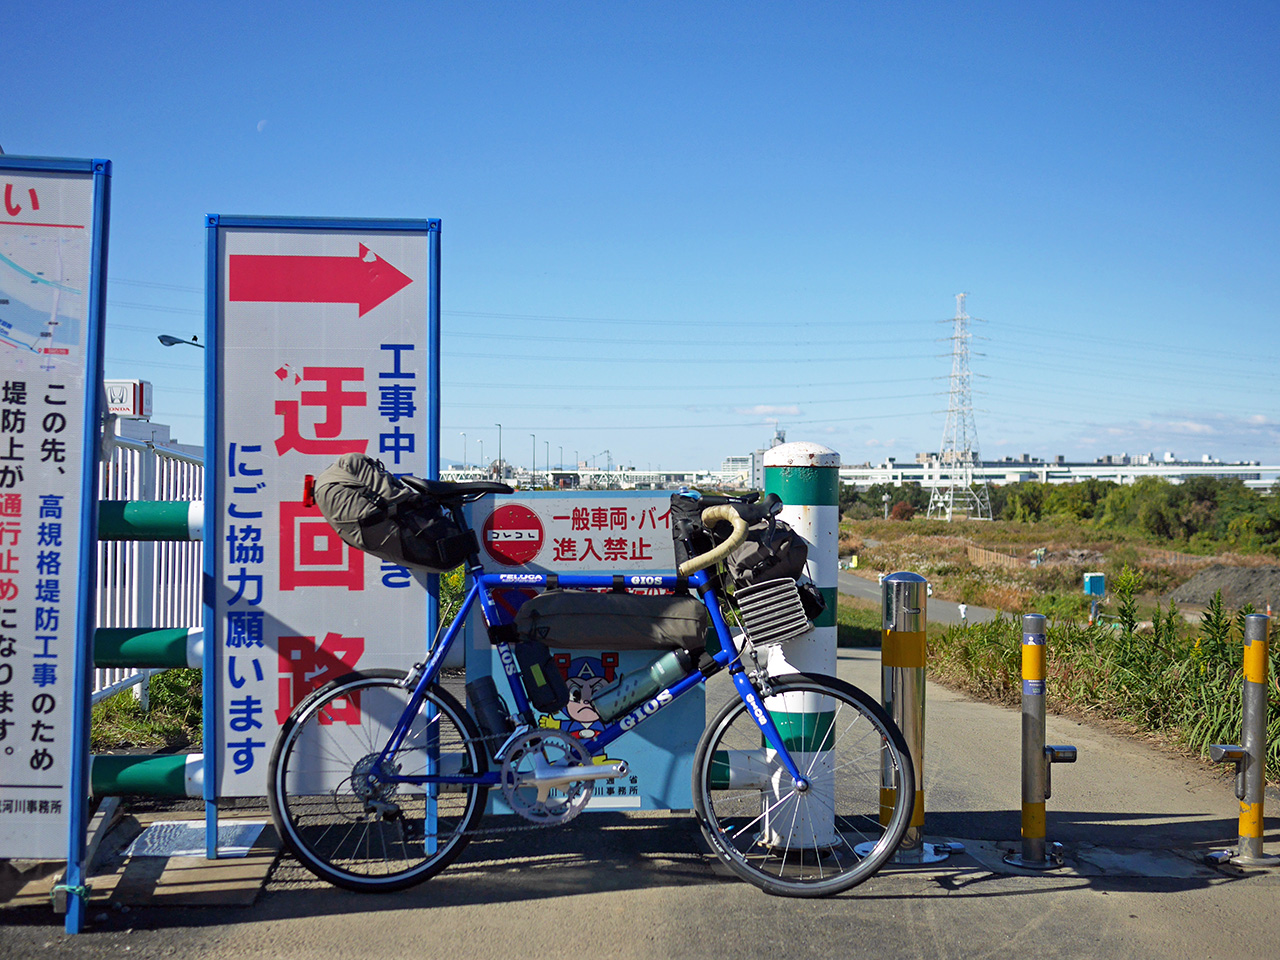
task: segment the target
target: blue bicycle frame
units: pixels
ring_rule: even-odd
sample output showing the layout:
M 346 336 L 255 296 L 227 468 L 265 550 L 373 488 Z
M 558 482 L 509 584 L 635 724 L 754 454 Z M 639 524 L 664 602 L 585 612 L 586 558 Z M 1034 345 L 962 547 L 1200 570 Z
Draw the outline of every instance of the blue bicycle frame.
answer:
M 454 620 L 422 666 L 411 697 L 376 765 L 378 770 L 392 770 L 395 766 L 387 762 L 400 748 L 423 702 L 427 688 L 434 682 L 474 603 L 478 600 L 486 623 L 492 626 L 510 624 L 490 595 L 493 590 L 506 587 L 546 588 L 549 577 L 545 574 L 487 574 L 478 565 L 469 567 L 471 585 Z M 768 744 L 776 751 L 779 761 L 799 786 L 805 782 L 769 712 L 764 707 L 743 665 L 738 660 L 730 631 L 724 619 L 714 589 L 706 589 L 707 573 L 699 570 L 688 577 L 649 574 L 621 575 L 623 587 L 634 589 L 662 588 L 672 590 L 690 587 L 698 589 L 719 641 L 719 650 L 712 656 L 716 663 L 728 669 L 736 689 Z M 608 745 L 707 679 L 703 672 L 697 670 L 606 725 L 602 733 L 579 743 L 594 757 L 602 754 Z M 478 784 L 491 786 L 499 784 L 499 771 L 492 770 L 478 775 L 425 774 L 412 776 L 384 773 L 378 777 L 384 781 L 431 786 Z M 505 672 L 517 716 L 528 721 L 532 716 L 515 657 L 508 643 L 497 643 L 496 647 Z M 614 574 L 556 574 L 552 580 L 560 587 L 583 589 L 614 589 L 618 581 Z

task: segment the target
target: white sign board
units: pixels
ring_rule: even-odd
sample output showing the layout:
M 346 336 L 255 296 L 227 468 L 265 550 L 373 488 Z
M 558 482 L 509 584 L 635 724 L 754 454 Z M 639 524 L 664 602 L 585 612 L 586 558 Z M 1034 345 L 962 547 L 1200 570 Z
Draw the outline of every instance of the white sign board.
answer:
M 427 644 L 425 579 L 344 545 L 316 508 L 303 505 L 304 476 L 318 474 L 341 454 L 358 451 L 382 460 L 393 473 L 428 473 L 428 320 L 431 240 L 426 220 L 416 228 L 342 224 L 286 226 L 277 221 L 211 220 L 210 257 L 217 284 L 213 329 L 209 331 L 216 444 L 208 457 L 212 508 L 206 513 L 214 589 L 209 613 L 217 687 L 217 796 L 264 795 L 269 756 L 279 726 L 306 693 L 355 668 L 406 667 L 423 657 Z
M 77 627 L 83 605 L 77 585 L 81 565 L 92 561 L 82 543 L 81 507 L 95 464 L 84 459 L 86 391 L 98 391 L 98 330 L 90 321 L 90 293 L 102 266 L 93 264 L 95 177 L 90 173 L 21 171 L 0 166 L 0 477 L 0 857 L 66 859 L 71 804 Z
M 489 573 L 675 573 L 676 562 L 670 524 L 670 491 L 638 492 L 536 493 L 488 497 L 471 508 L 470 519 L 482 541 L 481 561 Z M 596 782 L 587 811 L 691 808 L 692 755 L 705 724 L 705 693 L 697 687 L 646 722 L 637 734 L 623 736 L 608 748 L 609 759 L 625 759 L 630 769 L 626 778 Z M 593 697 L 630 672 L 644 670 L 663 651 L 609 650 L 558 650 L 550 640 L 553 658 L 570 688 L 571 700 L 560 712 L 539 716 L 539 725 L 588 742 L 605 728 L 593 705 Z M 467 661 L 468 679 L 490 674 L 505 695 L 507 683 L 477 609 L 467 624 L 471 640 Z M 499 608 L 511 617 L 535 592 L 515 585 L 494 595 Z M 496 791 L 490 791 L 491 803 L 500 804 Z

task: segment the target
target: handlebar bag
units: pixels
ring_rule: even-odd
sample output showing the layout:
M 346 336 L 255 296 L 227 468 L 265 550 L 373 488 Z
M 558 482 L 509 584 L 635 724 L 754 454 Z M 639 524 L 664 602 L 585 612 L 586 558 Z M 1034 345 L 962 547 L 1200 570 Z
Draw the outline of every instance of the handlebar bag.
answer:
M 313 497 L 326 520 L 346 543 L 383 560 L 436 573 L 444 573 L 455 568 L 479 548 L 473 531 L 462 528 L 441 504 L 413 490 L 386 469 L 381 462 L 362 454 L 350 453 L 342 456 L 316 478 Z
M 808 543 L 789 525 L 775 518 L 769 518 L 750 526 L 745 540 L 727 556 L 726 562 L 730 579 L 736 587 L 748 586 L 765 581 L 782 578 L 797 580 L 803 575 L 807 558 Z
M 567 590 L 550 590 L 524 601 L 517 612 L 515 623 L 521 639 L 536 640 L 555 648 L 606 650 L 682 649 L 697 654 L 704 648 L 709 619 L 706 609 L 698 599 L 690 596 L 668 595 L 651 596 L 616 592 L 602 593 Z

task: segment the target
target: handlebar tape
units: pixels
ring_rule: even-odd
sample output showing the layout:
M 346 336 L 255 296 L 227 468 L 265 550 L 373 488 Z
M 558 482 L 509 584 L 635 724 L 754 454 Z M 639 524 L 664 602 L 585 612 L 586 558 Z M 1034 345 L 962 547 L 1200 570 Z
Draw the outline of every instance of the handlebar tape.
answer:
M 739 545 L 746 537 L 748 530 L 748 523 L 736 508 L 742 505 L 724 504 L 710 507 L 702 512 L 701 517 L 703 524 L 710 527 L 721 520 L 731 522 L 734 531 L 726 540 L 705 553 L 687 560 L 678 567 L 677 573 L 681 576 L 687 576 L 697 571 L 714 565 Z

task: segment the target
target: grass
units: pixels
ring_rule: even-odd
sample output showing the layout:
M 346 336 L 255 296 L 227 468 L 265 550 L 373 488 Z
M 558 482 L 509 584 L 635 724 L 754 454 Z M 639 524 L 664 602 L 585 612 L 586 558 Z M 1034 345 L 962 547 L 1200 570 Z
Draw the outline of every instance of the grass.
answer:
M 178 750 L 188 747 L 199 747 L 202 742 L 202 701 L 201 670 L 175 669 L 153 676 L 150 688 L 150 709 L 145 712 L 131 688 L 92 706 L 90 748 L 95 751 L 146 747 Z
M 1148 630 L 1124 631 L 1065 618 L 1050 623 L 1047 638 L 1048 694 L 1052 707 L 1122 722 L 1161 736 L 1204 757 L 1212 743 L 1240 743 L 1242 708 L 1242 640 L 1234 617 L 1225 631 L 1203 622 L 1197 631 L 1176 618 L 1164 623 L 1159 633 Z M 989 623 L 950 628 L 930 638 L 929 677 L 987 699 L 1016 706 L 1021 698 L 1021 623 L 1015 618 L 1001 617 Z M 1270 659 L 1267 781 L 1280 782 L 1280 685 L 1277 681 L 1278 656 L 1273 646 Z
M 859 599 L 839 594 L 837 610 L 837 647 L 849 647 L 878 648 L 881 643 L 881 629 L 882 615 L 879 605 L 871 601 Z
M 841 552 L 857 554 L 860 569 L 885 573 L 906 569 L 929 578 L 936 597 L 1006 611 L 1022 611 L 1047 605 L 1046 615 L 1084 618 L 1090 603 L 1082 594 L 1083 574 L 1095 571 L 1104 572 L 1111 584 L 1126 565 L 1141 573 L 1144 584 L 1143 608 L 1150 608 L 1157 597 L 1169 593 L 1199 571 L 1197 567 L 1170 565 L 1139 549 L 1141 542 L 1109 531 L 1105 536 L 1075 522 L 1045 521 L 1034 524 L 1004 521 L 947 524 L 942 521 L 914 520 L 908 523 L 876 520 L 841 521 Z M 1024 565 L 1014 569 L 975 563 L 969 557 L 965 546 L 968 542 L 1018 558 Z M 1048 560 L 1033 568 L 1028 562 L 1034 550 L 1044 548 Z

